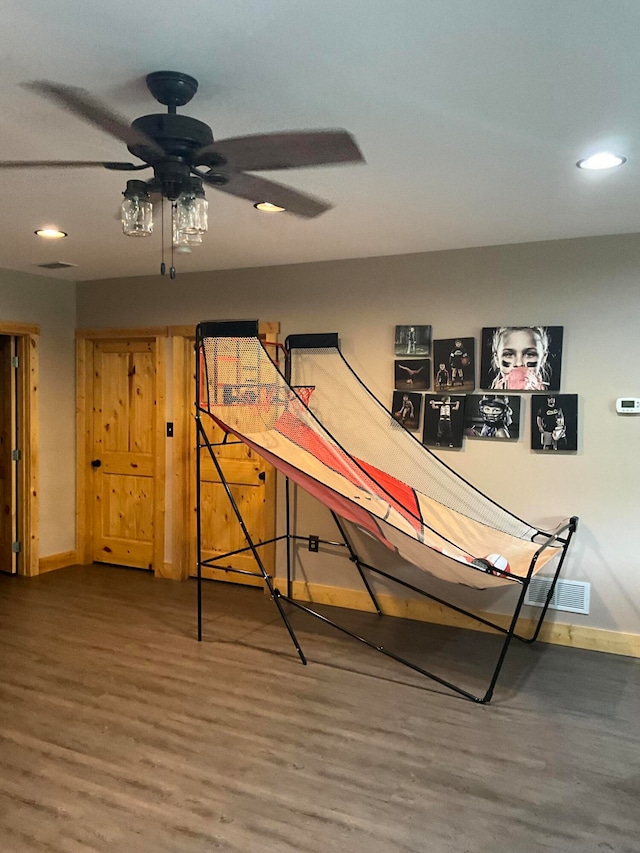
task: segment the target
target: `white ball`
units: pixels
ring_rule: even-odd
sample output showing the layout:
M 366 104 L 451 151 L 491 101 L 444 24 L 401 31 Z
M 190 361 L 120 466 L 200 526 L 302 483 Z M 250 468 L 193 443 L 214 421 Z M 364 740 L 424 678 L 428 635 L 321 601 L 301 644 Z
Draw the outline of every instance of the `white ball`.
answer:
M 493 566 L 503 572 L 510 573 L 511 569 L 508 560 L 502 555 L 493 553 L 488 555 L 485 559 Z

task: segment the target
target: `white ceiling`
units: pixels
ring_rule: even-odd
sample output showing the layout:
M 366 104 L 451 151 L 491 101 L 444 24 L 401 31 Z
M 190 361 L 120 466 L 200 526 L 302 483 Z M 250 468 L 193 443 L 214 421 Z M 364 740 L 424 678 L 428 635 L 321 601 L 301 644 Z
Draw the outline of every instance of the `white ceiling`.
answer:
M 257 213 L 249 202 L 209 189 L 210 229 L 198 251 L 177 257 L 178 272 L 292 263 L 640 231 L 640 3 L 636 0 L 266 0 L 156 0 L 144 3 L 133 0 L 4 0 L 0 38 L 0 159 L 131 160 L 124 144 L 19 86 L 22 81 L 46 79 L 87 89 L 128 119 L 164 110 L 145 89 L 144 76 L 153 70 L 180 70 L 197 77 L 201 89 L 182 111 L 210 124 L 216 139 L 268 131 L 344 127 L 355 135 L 368 163 L 268 173 L 264 176 L 332 201 L 336 207 L 315 220 Z M 127 174 L 95 170 L 2 171 L 0 267 L 39 273 L 39 263 L 61 260 L 78 265 L 50 276 L 79 280 L 156 273 L 160 262 L 160 236 L 135 241 L 122 235 L 116 216 Z M 589 173 L 576 169 L 575 160 L 603 147 L 626 154 L 629 162 L 613 172 Z M 34 237 L 34 229 L 50 222 L 69 232 L 68 239 L 54 244 Z

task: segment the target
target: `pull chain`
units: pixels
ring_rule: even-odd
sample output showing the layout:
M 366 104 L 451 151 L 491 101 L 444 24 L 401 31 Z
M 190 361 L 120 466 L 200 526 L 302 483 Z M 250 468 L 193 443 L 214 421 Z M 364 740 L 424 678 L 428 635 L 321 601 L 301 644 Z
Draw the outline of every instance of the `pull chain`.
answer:
M 164 210 L 164 197 L 161 198 L 161 259 L 160 272 L 163 277 L 166 272 L 166 266 L 164 258 L 165 256 L 165 233 Z
M 171 207 L 172 215 L 172 229 L 171 252 L 171 260 L 170 275 L 170 279 L 174 280 L 176 277 L 176 272 L 174 264 L 174 244 L 173 235 L 175 232 L 175 216 L 177 204 L 172 203 Z

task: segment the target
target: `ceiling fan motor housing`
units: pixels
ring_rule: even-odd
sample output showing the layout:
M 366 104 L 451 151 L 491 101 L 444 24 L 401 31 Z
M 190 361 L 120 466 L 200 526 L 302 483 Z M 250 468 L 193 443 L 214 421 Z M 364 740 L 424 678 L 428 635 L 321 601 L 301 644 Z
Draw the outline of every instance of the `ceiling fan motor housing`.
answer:
M 135 119 L 132 123 L 132 128 L 140 131 L 155 141 L 170 156 L 176 156 L 188 158 L 197 150 L 213 142 L 212 130 L 203 122 L 188 116 L 176 114 L 152 114 Z M 131 145 L 127 148 L 133 155 L 150 163 L 148 151 L 144 145 Z
M 153 96 L 158 102 L 168 106 L 171 110 L 184 105 L 190 101 L 198 90 L 198 80 L 182 72 L 164 70 L 150 73 L 146 77 L 146 85 Z

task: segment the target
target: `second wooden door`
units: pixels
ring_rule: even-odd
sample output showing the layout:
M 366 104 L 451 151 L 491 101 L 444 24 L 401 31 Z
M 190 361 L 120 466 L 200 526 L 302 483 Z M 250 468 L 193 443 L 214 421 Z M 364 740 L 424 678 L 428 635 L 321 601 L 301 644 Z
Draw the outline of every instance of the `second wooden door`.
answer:
M 237 551 L 241 552 L 220 560 L 203 569 L 203 576 L 213 579 L 258 586 L 263 584 L 261 577 L 224 571 L 225 566 L 253 573 L 259 571 L 251 550 L 246 550 L 247 542 L 215 465 L 206 449 L 201 451 L 201 474 L 200 483 L 202 558 L 208 559 Z M 239 508 L 252 540 L 257 544 L 266 542 L 275 536 L 275 495 L 276 473 L 272 466 L 244 444 L 236 443 L 219 446 L 224 434 L 207 415 L 202 415 L 202 424 L 212 444 L 216 444 L 215 452 L 230 490 Z M 197 567 L 195 510 L 196 502 L 196 442 L 195 427 L 192 420 L 188 438 L 189 496 L 192 522 L 190 526 L 189 573 L 194 576 Z M 261 545 L 257 550 L 267 572 L 273 575 L 275 560 L 275 544 Z M 187 343 L 189 349 L 187 394 L 193 400 L 195 385 L 195 356 L 192 340 Z M 260 324 L 261 338 L 272 345 L 277 342 L 278 324 Z

